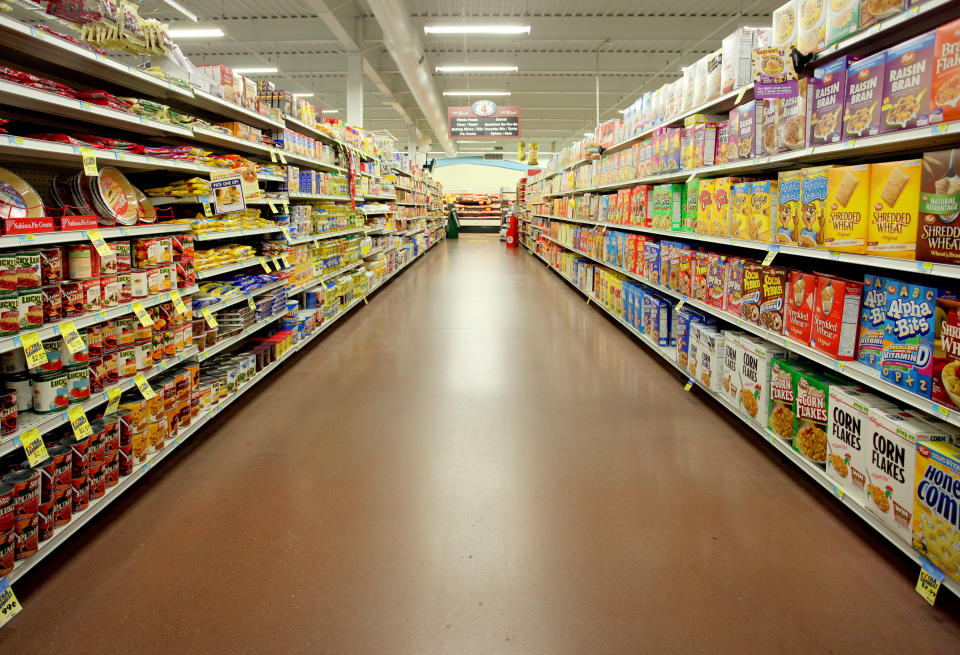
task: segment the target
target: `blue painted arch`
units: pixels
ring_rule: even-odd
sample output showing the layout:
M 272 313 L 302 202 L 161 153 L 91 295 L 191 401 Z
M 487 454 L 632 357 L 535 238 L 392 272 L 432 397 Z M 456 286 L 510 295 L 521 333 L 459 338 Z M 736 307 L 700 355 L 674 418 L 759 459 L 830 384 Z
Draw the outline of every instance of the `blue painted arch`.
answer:
M 482 157 L 451 157 L 453 158 L 435 159 L 435 167 L 441 167 L 465 164 L 488 166 L 513 170 L 526 171 L 532 168 L 537 168 L 519 162 L 506 160 L 487 160 Z

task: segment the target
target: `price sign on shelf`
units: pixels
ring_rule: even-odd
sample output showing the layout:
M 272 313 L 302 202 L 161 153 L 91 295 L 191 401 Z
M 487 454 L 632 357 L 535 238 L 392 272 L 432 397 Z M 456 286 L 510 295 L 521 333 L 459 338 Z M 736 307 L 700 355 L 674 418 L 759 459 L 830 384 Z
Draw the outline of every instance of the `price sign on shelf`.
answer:
M 80 405 L 73 405 L 67 412 L 68 419 L 77 441 L 90 436 L 94 433 L 93 432 L 82 406 Z
M 291 232 L 290 234 L 289 228 L 283 226 L 279 228 L 287 242 L 292 240 Z
M 270 148 L 270 154 L 271 162 L 276 163 L 277 163 L 277 153 L 276 149 L 272 148 Z
M 767 266 L 771 265 L 774 259 L 779 251 L 779 245 L 771 245 L 769 250 L 762 263 L 763 266 Z
M 37 428 L 32 428 L 19 437 L 20 443 L 31 466 L 35 466 L 41 462 L 45 461 L 49 456 L 40 432 Z
M 266 273 L 268 273 L 272 272 L 272 269 L 271 269 L 267 260 L 265 257 L 259 257 L 259 262 Z
M 212 208 L 209 202 L 203 202 L 202 204 L 204 215 L 207 217 L 212 217 L 213 213 Z
M 105 411 L 105 415 L 110 415 L 116 412 L 119 407 L 121 393 L 118 387 L 112 387 L 107 391 L 106 395 L 108 399 L 108 403 Z
M 694 382 L 692 379 L 688 379 L 684 386 L 684 391 L 686 392 L 690 391 L 694 384 Z
M 266 200 L 269 207 L 272 212 L 277 213 L 277 207 L 273 199 L 271 198 L 267 198 Z
M 0 582 L 0 628 L 4 625 L 20 612 L 22 608 L 13 592 L 6 578 L 3 578 Z
M 134 376 L 134 381 L 145 400 L 149 400 L 155 397 L 156 393 L 149 384 L 144 374 L 140 373 Z
M 42 365 L 47 363 L 48 361 L 42 342 L 39 336 L 36 332 L 30 332 L 19 336 L 27 363 L 29 368 L 37 368 Z
M 291 265 L 289 260 L 288 255 L 285 254 L 281 256 L 281 260 L 283 261 L 284 265 L 288 267 Z
M 248 308 L 254 311 L 256 310 L 256 305 L 252 297 L 248 297 L 247 300 Z
M 154 323 L 152 319 L 141 301 L 136 301 L 131 304 L 131 309 L 136 315 L 142 326 L 147 327 L 151 327 Z
M 86 345 L 81 337 L 72 321 L 67 321 L 59 325 L 58 329 L 69 352 L 73 354 L 86 349 Z
M 93 149 L 89 147 L 80 147 L 79 152 L 81 155 L 84 172 L 87 176 L 96 177 L 99 175 L 97 166 L 96 157 Z
M 281 164 L 286 165 L 287 163 L 284 152 L 282 150 L 278 150 L 277 153 L 278 158 Z
M 202 308 L 201 312 L 203 316 L 210 328 L 217 328 L 218 326 L 216 319 L 211 312 L 209 308 Z
M 933 605 L 942 582 L 944 578 L 944 572 L 930 562 L 925 558 L 921 558 L 921 569 L 916 587 L 917 592 L 931 605 Z
M 186 313 L 187 309 L 183 301 L 181 294 L 176 290 L 170 291 L 170 295 L 176 314 L 179 315 Z
M 99 230 L 93 229 L 95 230 L 87 230 L 87 236 L 98 253 L 102 256 L 108 256 L 113 252 L 102 236 Z

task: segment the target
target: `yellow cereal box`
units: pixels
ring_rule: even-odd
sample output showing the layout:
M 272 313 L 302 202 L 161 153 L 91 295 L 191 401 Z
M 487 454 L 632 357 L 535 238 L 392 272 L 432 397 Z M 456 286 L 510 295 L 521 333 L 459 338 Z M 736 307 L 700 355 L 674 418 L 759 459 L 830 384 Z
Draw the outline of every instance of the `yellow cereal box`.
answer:
M 793 0 L 774 10 L 772 14 L 773 40 L 772 46 L 789 49 L 796 45 L 798 34 L 797 8 L 798 0 Z
M 907 160 L 872 164 L 870 184 L 870 212 L 867 235 L 867 253 L 872 254 L 907 259 L 915 259 L 921 181 L 922 159 Z
M 829 250 L 862 254 L 866 252 L 866 242 L 870 195 L 870 166 L 866 164 L 850 166 L 834 166 L 828 172 L 828 191 L 824 229 L 824 247 Z
M 802 0 L 799 4 L 799 26 L 797 40 L 797 49 L 804 55 L 822 50 L 826 44 L 826 0 Z
M 731 210 L 730 204 L 731 198 L 731 178 L 727 177 L 714 179 L 714 185 L 711 235 L 725 237 L 729 235 L 729 230 Z
M 797 229 L 795 236 L 798 243 L 801 247 L 816 248 L 823 248 L 824 238 L 823 230 L 825 221 L 826 203 L 828 192 L 828 173 L 831 166 L 806 167 L 802 171 L 802 183 L 801 210 Z
M 750 183 L 751 195 L 751 215 L 746 238 L 757 241 L 770 242 L 771 229 L 775 229 L 778 214 L 779 198 L 779 182 L 774 180 L 764 180 Z
M 960 581 L 960 491 L 960 447 L 948 442 L 923 441 L 916 445 L 915 474 L 914 516 L 912 540 L 913 547 L 941 570 L 955 580 Z
M 699 182 L 699 196 L 697 220 L 697 233 L 703 235 L 711 235 L 712 225 L 715 179 L 701 179 Z
M 742 182 L 731 185 L 731 206 L 730 237 L 740 239 L 749 239 L 749 227 L 751 215 L 751 205 L 752 201 L 751 192 L 751 186 L 750 182 Z
M 792 171 L 781 171 L 778 175 L 778 205 L 777 220 L 774 228 L 771 233 L 771 242 L 783 245 L 798 245 L 797 238 L 797 232 L 800 219 L 802 199 L 802 169 Z

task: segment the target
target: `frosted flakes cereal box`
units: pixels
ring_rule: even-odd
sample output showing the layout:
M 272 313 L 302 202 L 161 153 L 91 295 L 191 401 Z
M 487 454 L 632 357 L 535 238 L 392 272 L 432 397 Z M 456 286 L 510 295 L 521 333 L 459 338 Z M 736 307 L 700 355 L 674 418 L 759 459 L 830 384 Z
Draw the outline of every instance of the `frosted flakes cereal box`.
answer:
M 880 133 L 925 126 L 929 125 L 930 88 L 933 72 L 933 60 L 935 32 L 930 32 L 890 48 L 886 52 Z
M 921 260 L 956 265 L 960 265 L 960 221 L 956 220 L 960 212 L 960 159 L 958 150 L 945 150 L 924 154 L 920 199 L 920 210 L 916 249 L 916 259 Z
M 815 146 L 838 142 L 841 140 L 844 103 L 846 94 L 847 65 L 858 59 L 852 57 L 841 57 L 814 70 L 814 75 L 810 83 L 812 89 L 811 96 L 811 108 L 809 132 L 809 145 Z
M 728 399 L 756 424 L 761 427 L 767 427 L 770 399 L 770 384 L 771 364 L 773 360 L 788 360 L 788 353 L 779 347 L 773 346 L 761 339 L 740 333 L 728 332 L 730 338 L 734 339 L 734 369 L 729 379 Z M 728 349 L 727 354 L 729 359 L 730 353 Z
M 755 262 L 744 263 L 741 287 L 740 316 L 747 321 L 756 325 L 760 324 L 760 313 L 762 286 L 763 266 Z
M 886 304 L 883 348 L 881 364 L 881 375 L 887 381 L 927 398 L 932 396 L 932 359 L 935 330 L 934 322 L 937 292 L 935 288 L 886 279 Z
M 869 446 L 872 431 L 869 413 L 872 408 L 895 408 L 894 404 L 853 386 L 835 384 L 830 387 L 828 401 L 830 410 L 827 426 L 827 475 L 843 492 L 864 507 L 866 499 L 865 490 Z
M 751 205 L 749 209 L 750 217 L 748 224 L 747 239 L 763 242 L 769 242 L 772 227 L 776 224 L 779 205 L 779 182 L 774 180 L 750 182 Z
M 868 164 L 849 166 L 834 166 L 827 171 L 828 185 L 828 193 L 825 205 L 826 209 L 823 233 L 825 246 L 827 250 L 864 254 L 866 250 L 870 180 L 870 168 Z
M 817 284 L 817 275 L 794 270 L 789 273 L 788 289 L 786 296 L 785 321 L 784 334 L 804 345 L 810 345 L 810 340 L 814 301 Z
M 736 257 L 727 257 L 725 264 L 724 279 L 725 296 L 724 309 L 735 316 L 740 316 L 740 308 L 742 296 L 743 271 L 746 260 Z
M 765 266 L 761 274 L 761 289 L 759 315 L 759 325 L 780 335 L 783 330 L 785 297 L 786 293 L 786 270 L 777 267 Z
M 905 2 L 902 0 L 861 0 L 860 21 L 860 28 L 861 30 L 889 17 L 893 16 L 903 11 Z
M 936 300 L 932 384 L 932 399 L 942 405 L 960 410 L 960 300 L 941 296 Z
M 711 179 L 699 179 L 698 190 L 699 194 L 697 216 L 697 234 L 706 235 L 710 235 L 712 227 L 713 215 L 714 190 L 715 180 Z
M 778 208 L 776 225 L 774 230 L 771 234 L 771 242 L 783 245 L 797 245 L 797 230 L 800 220 L 802 201 L 802 169 L 793 171 L 781 171 L 778 176 Z
M 824 227 L 829 184 L 828 175 L 831 166 L 825 166 L 809 167 L 802 169 L 801 187 L 802 191 L 800 218 L 795 235 L 799 246 L 811 248 L 822 248 L 824 241 Z
M 723 374 L 724 342 L 722 334 L 717 330 L 709 326 L 701 325 L 698 330 L 698 355 L 699 359 L 698 374 L 699 380 L 711 391 L 718 393 L 721 388 Z
M 826 9 L 827 13 L 826 28 L 826 42 L 829 46 L 859 30 L 860 6 L 860 0 L 828 0 Z
M 885 56 L 882 52 L 850 64 L 847 70 L 846 81 L 846 92 L 844 104 L 843 131 L 844 139 L 854 139 L 878 134 L 880 126 Z
M 830 0 L 799 0 L 799 27 L 797 39 L 797 48 L 801 53 L 806 54 L 818 52 L 826 46 L 826 18 L 827 12 L 826 5 Z
M 954 121 L 960 118 L 960 18 L 937 28 L 934 48 L 933 77 L 931 92 L 930 123 Z
M 912 159 L 894 162 L 875 163 L 871 165 L 870 198 L 870 217 L 867 236 L 867 254 L 915 260 L 918 229 L 922 159 Z
M 960 582 L 960 499 L 960 447 L 954 444 L 943 442 L 920 441 L 917 445 L 915 468 L 914 520 L 912 534 L 912 546 L 942 571 L 956 581 Z
M 707 263 L 706 281 L 705 292 L 705 302 L 712 307 L 722 310 L 725 309 L 725 294 L 724 281 L 726 270 L 726 256 L 714 253 L 709 253 L 706 255 Z
M 814 302 L 811 336 L 811 344 L 817 350 L 837 360 L 849 361 L 855 359 L 860 318 L 860 304 L 863 285 L 859 282 L 821 275 L 817 280 Z
M 778 437 L 792 444 L 793 440 L 796 420 L 796 401 L 797 385 L 806 370 L 798 362 L 773 359 L 770 363 L 770 392 L 767 427 Z
M 860 323 L 858 339 L 858 361 L 880 371 L 881 365 L 886 317 L 887 295 L 887 286 L 894 282 L 880 275 L 867 273 L 864 278 Z
M 797 10 L 798 0 L 791 0 L 791 1 L 774 10 L 772 14 L 772 47 L 789 49 L 797 45 L 798 33 L 798 27 Z

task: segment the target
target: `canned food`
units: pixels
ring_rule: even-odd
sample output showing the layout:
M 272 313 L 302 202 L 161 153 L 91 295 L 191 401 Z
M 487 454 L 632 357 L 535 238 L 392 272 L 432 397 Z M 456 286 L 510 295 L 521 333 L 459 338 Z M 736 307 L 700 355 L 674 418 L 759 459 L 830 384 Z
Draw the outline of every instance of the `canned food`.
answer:
M 103 308 L 113 307 L 118 305 L 120 301 L 120 285 L 116 274 L 101 276 L 100 280 L 101 286 L 101 304 Z
M 105 388 L 117 383 L 119 379 L 118 356 L 116 352 L 113 353 L 105 353 L 101 359 L 102 365 L 102 372 L 101 379 Z
M 158 283 L 158 291 L 161 293 L 169 291 L 176 288 L 176 272 L 175 267 L 171 264 L 163 264 L 165 265 L 158 266 L 156 270 L 159 276 Z
M 57 443 L 48 447 L 48 454 L 54 459 L 53 480 L 53 488 L 54 494 L 69 489 L 72 476 L 72 450 L 61 443 Z
M 43 309 L 43 295 L 40 289 L 37 288 L 33 290 L 26 290 L 19 293 L 18 297 L 19 307 L 20 329 L 23 330 L 35 329 L 43 325 L 44 314 Z
M 52 413 L 63 410 L 69 405 L 68 394 L 68 385 L 66 371 L 61 370 L 42 374 L 33 377 L 33 399 L 34 411 L 38 413 Z
M 116 275 L 118 271 L 117 257 L 113 248 L 113 244 L 110 244 L 111 248 L 110 253 L 106 254 L 100 255 L 100 276 Z
M 25 355 L 21 347 L 16 349 L 0 353 L 0 373 L 7 374 L 22 372 L 27 370 Z
M 151 451 L 160 451 L 164 446 L 168 431 L 165 417 L 162 417 L 158 420 L 148 422 L 146 433 L 147 439 Z
M 87 364 L 80 364 L 70 368 L 66 371 L 70 402 L 75 403 L 89 398 L 91 393 L 89 375 L 89 369 Z
M 19 469 L 10 472 L 3 476 L 2 480 L 13 487 L 14 521 L 14 528 L 19 530 L 26 526 L 35 515 L 37 511 L 40 499 L 41 474 L 38 470 L 30 469 Z
M 85 473 L 81 478 L 74 478 L 72 481 L 72 512 L 77 513 L 87 509 L 89 505 L 89 479 Z
M 0 253 L 0 292 L 5 293 L 16 293 L 19 289 L 19 282 L 17 264 L 17 257 L 15 253 L 10 252 L 6 253 Z
M 118 372 L 120 379 L 131 377 L 137 373 L 137 369 L 136 352 L 135 348 L 125 348 L 117 351 Z
M 54 284 L 42 287 L 41 291 L 42 295 L 43 319 L 44 323 L 53 323 L 58 322 L 63 319 L 62 293 L 60 283 Z
M 85 339 L 87 346 L 87 350 L 91 358 L 96 357 L 101 357 L 103 354 L 102 329 L 101 324 L 96 324 L 89 326 L 86 330 L 86 335 Z
M 103 377 L 103 365 L 102 358 L 98 357 L 96 358 L 91 358 L 87 365 L 89 370 L 90 390 L 92 395 L 103 392 L 105 388 Z
M 193 261 L 195 255 L 194 238 L 192 234 L 178 234 L 171 237 L 173 252 L 173 258 L 175 262 Z
M 41 267 L 41 259 L 39 251 L 21 251 L 16 254 L 16 261 L 18 285 L 19 290 L 40 288 L 42 282 Z
M 32 467 L 28 460 L 23 461 L 19 468 L 23 470 L 34 470 L 40 472 L 40 503 L 52 500 L 54 494 L 56 461 L 53 456 L 48 456 L 48 458 Z
M 101 328 L 101 333 L 102 349 L 104 353 L 111 353 L 118 350 L 119 345 L 115 319 L 104 321 L 100 324 Z
M 149 271 L 146 269 L 132 269 L 129 274 L 130 279 L 131 299 L 146 298 L 149 294 L 148 285 L 148 275 Z
M 14 485 L 0 480 L 0 536 L 14 529 L 15 523 L 15 489 Z
M 148 294 L 154 295 L 160 293 L 162 284 L 161 282 L 164 277 L 160 266 L 155 266 L 147 269 L 147 284 Z
M 81 280 L 85 279 L 96 278 L 100 276 L 100 256 L 95 247 L 91 244 L 72 244 L 67 246 L 68 276 L 74 280 Z
M 179 288 L 187 288 L 196 284 L 196 274 L 194 265 L 192 261 L 183 261 L 175 263 L 175 270 L 177 281 Z
M 71 479 L 75 480 L 86 477 L 86 473 L 88 462 L 88 456 L 87 452 L 90 445 L 90 438 L 86 437 L 78 440 L 73 436 L 67 436 L 60 440 L 59 444 L 68 447 L 71 451 Z
M 131 271 L 131 247 L 129 241 L 124 240 L 111 243 L 111 247 L 115 254 L 117 263 L 116 270 L 118 274 Z
M 61 295 L 62 309 L 64 318 L 70 318 L 79 316 L 84 313 L 84 302 L 82 285 L 80 281 L 66 280 L 61 283 Z
M 17 293 L 12 293 L 0 295 L 0 336 L 16 335 L 20 329 L 20 312 L 19 297 Z
M 44 249 L 40 251 L 42 286 L 57 284 L 63 279 L 63 267 L 62 250 L 57 246 L 52 248 Z
M 117 277 L 119 289 L 119 302 L 122 303 L 130 302 L 133 298 L 131 275 L 128 271 L 125 273 L 118 273 Z
M 154 365 L 152 354 L 152 344 L 148 343 L 141 343 L 134 346 L 136 366 L 137 370 L 141 372 L 151 369 Z
M 145 429 L 131 434 L 131 458 L 135 464 L 146 461 L 148 450 L 148 443 L 146 437 L 146 432 Z
M 193 387 L 191 391 L 191 419 L 195 419 L 199 416 L 200 408 L 200 399 L 199 390 L 197 387 Z
M 5 379 L 5 384 L 6 388 L 16 392 L 17 406 L 17 412 L 23 412 L 32 410 L 33 406 L 33 394 L 32 381 L 28 373 L 22 372 L 8 375 Z
M 73 491 L 71 484 L 64 490 L 56 492 L 53 506 L 54 524 L 55 529 L 66 526 L 70 521 L 72 517 Z
M 163 414 L 167 423 L 168 437 L 170 439 L 176 438 L 179 432 L 180 423 L 177 408 L 169 411 L 165 411 Z
M 120 419 L 121 439 L 127 438 L 135 432 L 141 431 L 145 429 L 147 420 L 147 413 L 146 402 L 140 395 L 140 391 L 132 391 L 122 396 L 117 414 Z
M 153 330 L 152 326 L 145 326 L 134 316 L 134 343 L 142 343 L 151 341 L 153 337 Z
M 104 468 L 105 487 L 108 489 L 119 483 L 119 456 L 115 456 L 112 460 L 105 461 Z
M 60 349 L 64 367 L 69 367 L 80 364 L 87 364 L 90 360 L 90 352 L 89 347 L 84 348 L 72 354 L 64 341 Z M 87 343 L 88 329 L 77 329 L 78 334 L 85 344 Z
M 42 542 L 54 536 L 54 517 L 53 512 L 54 498 L 52 497 L 45 502 L 41 502 L 38 508 L 38 541 Z
M 15 551 L 17 540 L 17 534 L 11 529 L 8 533 L 0 532 L 0 576 L 5 576 L 12 572 L 15 562 Z
M 88 468 L 89 490 L 89 499 L 92 501 L 101 498 L 105 492 L 105 480 L 104 461 L 91 462 Z
M 47 363 L 29 369 L 31 373 L 36 374 L 60 370 L 63 368 L 62 351 L 62 339 L 58 336 L 50 339 L 46 339 L 41 342 L 47 357 Z
M 8 436 L 16 433 L 18 424 L 18 410 L 17 393 L 13 390 L 4 390 L 0 392 L 0 436 Z
M 191 420 L 191 410 L 190 408 L 191 402 L 189 398 L 185 400 L 179 400 L 176 405 L 176 411 L 179 429 L 182 430 L 190 426 Z
M 131 314 L 116 319 L 114 334 L 115 332 L 118 347 L 127 347 L 132 346 L 135 342 L 135 327 L 139 322 L 137 318 Z
M 101 302 L 102 294 L 99 278 L 84 279 L 79 281 L 81 290 L 82 306 L 83 312 L 93 312 L 101 310 Z
M 15 560 L 20 561 L 28 558 L 32 556 L 37 552 L 38 546 L 39 515 L 34 514 L 29 524 L 20 529 L 16 529 L 17 541 L 15 552 Z
M 153 266 L 164 263 L 168 263 L 172 261 L 172 239 L 168 238 L 144 238 L 134 240 L 133 245 L 133 253 L 134 265 L 142 267 L 149 266 Z

